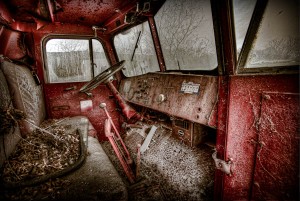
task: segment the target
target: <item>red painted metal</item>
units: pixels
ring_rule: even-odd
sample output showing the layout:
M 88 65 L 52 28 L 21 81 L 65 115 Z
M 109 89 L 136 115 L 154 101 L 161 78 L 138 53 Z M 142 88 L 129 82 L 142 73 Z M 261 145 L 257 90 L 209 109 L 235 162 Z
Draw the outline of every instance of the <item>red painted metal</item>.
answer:
M 112 16 L 117 13 L 116 9 L 122 10 L 125 6 L 134 4 L 135 3 L 129 0 L 117 1 L 93 1 L 71 0 L 73 1 L 65 0 L 56 0 L 62 8 L 62 11 L 58 11 L 55 15 L 57 21 L 62 22 L 66 22 L 74 24 L 85 24 L 89 26 L 98 25 L 102 24 Z
M 127 104 L 120 94 L 112 83 L 110 81 L 106 83 L 106 84 L 113 94 L 113 95 L 117 101 L 120 106 L 122 110 L 122 112 L 128 120 L 131 120 L 131 122 L 135 122 L 142 119 L 141 115 L 137 112 L 131 107 Z
M 229 112 L 229 96 L 231 88 L 230 87 L 230 75 L 233 75 L 235 71 L 236 59 L 234 43 L 233 32 L 231 21 L 232 17 L 231 11 L 230 0 L 221 1 L 213 0 L 212 3 L 212 8 L 216 18 L 215 23 L 219 26 L 216 27 L 217 31 L 215 31 L 217 39 L 215 40 L 221 43 L 218 50 L 220 66 L 219 70 L 219 74 L 224 76 L 219 76 L 218 95 L 218 102 L 217 109 L 218 107 L 217 124 L 217 136 L 216 145 L 217 157 L 227 162 L 228 158 L 226 153 L 227 151 L 228 130 Z M 216 170 L 215 175 L 214 200 L 218 201 L 228 199 L 224 195 L 224 181 L 228 176 L 219 170 Z
M 216 145 L 217 157 L 222 160 L 226 161 L 225 152 L 226 154 L 227 131 L 228 109 L 229 84 L 229 77 L 227 76 L 219 76 L 218 91 L 218 103 L 217 108 L 218 112 L 217 119 L 217 132 Z M 225 177 L 227 176 L 222 172 L 221 171 L 216 169 L 215 174 L 214 196 L 214 200 L 223 200 L 224 176 Z
M 18 21 L 14 21 L 16 22 L 11 23 L 10 27 L 14 30 L 22 32 L 33 32 L 33 31 L 38 29 L 38 28 L 39 26 L 39 28 L 43 26 L 43 24 L 39 22 L 38 23 L 38 27 L 36 23 L 31 23 Z
M 54 10 L 53 5 L 50 0 L 47 0 L 47 4 L 49 11 L 49 12 L 51 19 L 52 22 L 55 22 Z
M 118 12 L 117 12 L 104 22 L 104 26 L 107 28 L 107 32 L 106 33 L 110 34 L 114 34 L 117 30 L 121 30 L 125 28 L 126 27 L 130 26 L 129 24 L 125 23 L 124 24 L 125 16 L 128 12 L 135 12 L 136 10 L 136 0 L 135 0 L 130 3 L 132 4 L 129 4 L 123 8 L 122 9 L 121 11 L 119 8 Z M 119 24 L 117 26 L 117 20 Z
M 226 0 L 219 2 L 215 2 L 217 5 L 218 18 L 220 27 L 219 26 L 220 31 L 220 35 L 222 44 L 221 48 L 223 48 L 222 51 L 223 55 L 222 56 L 223 61 L 222 66 L 224 75 L 231 75 L 235 74 L 236 61 L 235 46 L 233 34 L 232 19 L 230 0 Z
M 109 122 L 110 120 L 110 123 L 114 130 L 117 136 L 118 140 L 120 140 L 120 144 L 121 143 L 123 148 L 126 153 L 126 158 L 128 163 L 132 163 L 132 160 L 130 156 L 129 152 L 126 147 L 126 146 L 121 137 L 118 130 L 114 124 L 111 117 L 108 112 L 106 108 L 106 104 L 104 103 L 100 103 L 100 106 L 99 107 L 103 109 L 105 111 L 106 117 L 107 115 Z
M 222 189 L 223 196 L 223 200 L 237 200 L 250 199 L 251 195 L 251 189 L 255 165 L 254 163 L 256 156 L 256 146 L 252 143 L 258 141 L 258 132 L 260 120 L 261 97 L 263 92 L 267 91 L 270 92 L 295 93 L 299 93 L 299 79 L 298 75 L 258 75 L 254 76 L 234 76 L 230 78 L 230 86 L 228 112 L 228 121 L 224 122 L 228 129 L 226 147 L 226 153 L 225 158 L 233 158 L 233 164 L 232 166 L 233 176 L 224 176 L 224 185 Z M 283 128 L 290 124 L 284 119 L 278 126 Z M 270 151 L 276 151 L 280 150 L 280 146 L 275 149 L 270 149 Z M 285 107 L 285 102 L 283 101 L 279 107 Z
M 0 1 L 0 6 L 1 10 L 0 15 L 0 23 L 4 25 L 8 25 L 7 26 L 11 23 L 13 22 L 13 20 L 11 14 L 8 9 L 6 3 L 5 5 L 4 1 Z
M 60 84 L 44 84 L 44 85 L 44 90 L 47 112 L 50 118 L 60 118 L 66 116 L 71 116 L 82 115 L 87 116 L 97 131 L 98 137 L 100 141 L 108 139 L 104 136 L 104 122 L 106 118 L 105 116 L 97 106 L 104 101 L 108 104 L 109 108 L 116 108 L 116 104 L 112 98 L 113 97 L 109 89 L 105 85 L 101 85 L 96 89 L 91 92 L 95 95 L 91 98 L 88 98 L 85 94 L 79 93 L 78 94 L 78 90 L 68 91 L 63 90 L 70 87 L 76 86 L 79 90 L 84 83 L 62 83 Z M 35 49 L 36 49 L 35 54 L 39 77 L 43 83 L 44 83 L 44 70 L 43 66 L 42 55 L 41 42 L 44 36 L 49 33 L 58 34 L 94 35 L 91 27 L 73 25 L 69 24 L 54 23 L 46 26 L 34 33 Z M 93 100 L 93 106 L 92 110 L 84 112 L 80 108 L 80 100 Z M 119 122 L 120 114 L 115 110 L 110 111 L 115 122 L 117 127 L 119 127 Z M 52 109 L 61 106 L 68 106 L 71 108 L 67 110 L 59 110 L 53 111 Z M 110 43 L 103 39 L 106 48 Z
M 104 122 L 106 118 L 105 114 L 99 109 L 98 105 L 102 102 L 106 102 L 109 108 L 116 108 L 117 106 L 112 98 L 113 97 L 109 89 L 105 85 L 101 85 L 92 91 L 94 97 L 88 98 L 84 93 L 78 93 L 78 90 L 65 91 L 66 88 L 72 87 L 76 86 L 76 89 L 80 89 L 84 83 L 70 83 L 50 84 L 46 84 L 44 80 L 44 66 L 42 56 L 42 40 L 46 35 L 51 34 L 85 35 L 85 36 L 89 35 L 93 37 L 94 33 L 90 27 L 78 25 L 56 23 L 52 23 L 44 27 L 39 30 L 34 32 L 33 36 L 34 38 L 35 56 L 37 71 L 39 77 L 43 85 L 44 90 L 47 113 L 49 118 L 59 118 L 68 116 L 72 116 L 83 115 L 89 118 L 90 121 L 94 127 L 97 131 L 98 138 L 100 141 L 107 140 L 104 134 Z M 93 100 L 93 108 L 89 111 L 81 111 L 80 104 L 81 100 Z M 110 112 L 115 123 L 118 128 L 120 127 L 119 121 L 120 115 L 118 111 L 114 109 Z M 67 110 L 61 110 L 53 111 L 52 108 L 54 107 L 58 107 L 61 106 L 68 106 L 71 108 Z M 109 44 L 109 42 L 104 42 L 105 45 Z
M 11 0 L 9 1 L 4 1 L 5 3 L 5 7 L 6 5 L 9 10 L 12 18 L 13 19 L 16 21 L 33 22 L 34 22 L 33 17 L 33 16 L 37 16 L 39 15 L 38 11 L 39 5 L 39 1 L 35 0 L 24 0 L 20 1 L 16 0 Z
M 107 29 L 106 34 L 113 34 L 117 31 L 133 25 L 124 22 L 125 16 L 128 12 L 136 12 L 138 0 L 107 1 L 102 1 L 62 0 L 51 1 L 49 0 L 22 0 L 24 1 L 11 0 L 0 4 L 1 7 L 9 8 L 7 11 L 1 14 L 6 24 L 10 24 L 14 22 L 18 22 L 14 25 L 17 29 L 30 31 L 32 29 L 39 29 L 42 24 L 58 22 L 66 24 L 83 25 L 91 27 L 94 26 L 101 26 Z M 156 13 L 163 2 L 151 2 L 151 10 Z M 145 20 L 149 13 L 138 13 L 139 17 Z M 22 25 L 27 24 L 27 27 Z
M 257 141 L 253 141 L 257 146 L 255 169 L 252 195 L 251 200 L 299 200 L 299 196 L 298 192 L 299 188 L 299 136 L 300 124 L 299 119 L 300 115 L 299 94 L 283 93 L 272 93 L 264 92 L 262 95 L 261 110 Z
M 149 16 L 148 19 L 150 29 L 152 37 L 154 44 L 155 49 L 158 60 L 159 65 L 160 69 L 161 73 L 162 72 L 166 71 L 166 67 L 165 64 L 161 47 L 157 30 L 156 25 L 154 18 L 154 16 Z
M 17 60 L 22 58 L 27 54 L 26 50 L 24 46 L 23 39 L 24 36 L 23 33 L 15 31 L 5 28 L 3 28 L 1 32 L 0 39 L 0 45 L 1 43 L 0 50 L 0 54 L 2 54 L 7 57 L 13 60 Z
M 104 133 L 104 122 L 106 118 L 105 114 L 97 107 L 100 103 L 105 101 L 110 108 L 115 108 L 117 107 L 112 98 L 111 100 L 112 95 L 109 89 L 104 85 L 99 85 L 96 89 L 92 90 L 93 97 L 87 97 L 87 95 L 83 93 L 79 93 L 78 90 L 65 91 L 65 88 L 76 86 L 77 89 L 80 89 L 84 83 L 67 83 L 63 84 L 48 84 L 44 85 L 44 89 L 46 101 L 46 107 L 49 118 L 60 118 L 70 116 L 75 116 L 82 115 L 88 117 L 93 126 L 97 131 L 99 141 L 106 140 Z M 85 100 L 92 100 L 92 109 L 86 111 L 82 111 L 80 107 L 80 101 Z M 113 109 L 110 112 L 115 122 L 118 127 L 120 126 L 119 121 L 119 114 L 117 110 Z M 55 110 L 55 108 L 63 108 L 60 110 Z
M 129 153 L 120 135 L 111 118 L 106 108 L 106 104 L 105 103 L 101 103 L 100 106 L 105 112 L 108 119 L 105 120 L 105 124 L 104 129 L 106 137 L 108 138 L 125 172 L 130 182 L 133 183 L 135 182 L 135 177 L 131 168 L 130 165 L 133 162 Z M 112 126 L 114 131 L 117 136 L 114 135 L 111 131 Z M 122 146 L 118 145 L 118 142 L 120 142 Z M 124 153 L 125 151 L 125 155 Z

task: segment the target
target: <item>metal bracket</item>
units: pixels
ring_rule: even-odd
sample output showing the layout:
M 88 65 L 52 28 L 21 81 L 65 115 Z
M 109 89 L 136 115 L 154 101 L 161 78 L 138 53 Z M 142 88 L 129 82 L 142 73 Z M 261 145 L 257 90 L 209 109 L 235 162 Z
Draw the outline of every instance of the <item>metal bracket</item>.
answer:
M 233 175 L 232 174 L 231 166 L 232 164 L 232 160 L 231 158 L 227 161 L 222 160 L 217 158 L 217 151 L 215 151 L 212 155 L 212 157 L 214 160 L 216 167 L 216 169 L 220 170 L 229 176 Z

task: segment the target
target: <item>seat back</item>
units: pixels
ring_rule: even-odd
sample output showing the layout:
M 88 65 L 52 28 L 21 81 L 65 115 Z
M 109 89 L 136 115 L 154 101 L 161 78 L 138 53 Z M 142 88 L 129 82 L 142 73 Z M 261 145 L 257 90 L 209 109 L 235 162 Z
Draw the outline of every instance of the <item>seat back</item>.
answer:
M 8 156 L 13 152 L 17 144 L 21 138 L 19 126 L 18 125 L 13 128 L 12 128 L 5 130 L 7 132 L 1 132 L 0 135 L 0 168 L 2 167 L 3 163 Z M 13 109 L 13 105 L 11 104 L 11 100 L 10 96 L 9 91 L 5 77 L 3 74 L 2 70 L 0 68 L 0 107 L 1 111 L 8 111 L 12 109 Z M 2 122 L 5 119 L 1 119 Z
M 31 124 L 23 120 L 19 124 L 22 136 L 26 136 L 26 135 L 31 132 L 36 128 L 32 124 L 39 126 L 42 121 L 44 121 L 46 116 L 44 99 L 42 90 L 41 86 L 36 84 L 31 72 L 27 67 L 18 65 L 4 60 L 1 64 L 1 68 L 7 81 L 8 86 L 14 107 L 22 111 L 26 114 L 26 120 L 32 122 Z

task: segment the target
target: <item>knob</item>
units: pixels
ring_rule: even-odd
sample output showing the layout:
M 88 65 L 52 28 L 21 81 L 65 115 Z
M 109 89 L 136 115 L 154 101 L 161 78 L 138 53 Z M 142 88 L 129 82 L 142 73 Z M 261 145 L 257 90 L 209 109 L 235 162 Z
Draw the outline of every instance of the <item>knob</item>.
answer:
M 106 107 L 106 103 L 100 103 L 99 107 L 103 109 L 104 108 Z
M 166 100 L 166 98 L 164 94 L 159 94 L 157 98 L 157 102 L 161 103 L 162 102 Z

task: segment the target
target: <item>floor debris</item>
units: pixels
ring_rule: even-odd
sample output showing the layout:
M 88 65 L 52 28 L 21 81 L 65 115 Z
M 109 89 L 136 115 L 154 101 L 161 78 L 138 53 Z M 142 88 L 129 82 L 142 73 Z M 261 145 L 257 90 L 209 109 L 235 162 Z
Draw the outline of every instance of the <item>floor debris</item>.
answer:
M 213 152 L 212 148 L 206 145 L 202 145 L 196 148 L 192 148 L 182 143 L 178 140 L 172 137 L 171 131 L 158 124 L 156 124 L 157 129 L 153 136 L 149 145 L 149 149 L 141 155 L 140 173 L 140 177 L 143 182 L 140 184 L 129 188 L 129 200 L 137 200 L 141 201 L 156 200 L 193 200 L 208 201 L 213 200 L 214 174 L 215 169 L 213 160 L 211 156 Z M 134 158 L 136 159 L 136 153 L 137 145 L 143 143 L 144 139 L 138 133 L 140 129 L 132 129 L 132 134 L 128 136 L 125 135 L 124 141 L 129 150 Z M 107 142 L 103 142 L 102 146 L 114 164 L 119 173 L 126 182 L 126 178 L 121 168 L 118 168 L 118 162 L 115 157 L 112 150 Z

